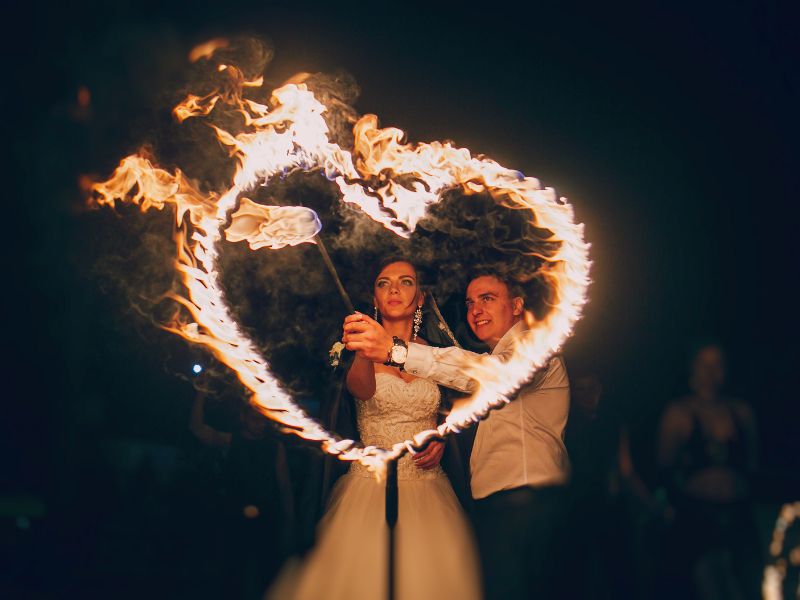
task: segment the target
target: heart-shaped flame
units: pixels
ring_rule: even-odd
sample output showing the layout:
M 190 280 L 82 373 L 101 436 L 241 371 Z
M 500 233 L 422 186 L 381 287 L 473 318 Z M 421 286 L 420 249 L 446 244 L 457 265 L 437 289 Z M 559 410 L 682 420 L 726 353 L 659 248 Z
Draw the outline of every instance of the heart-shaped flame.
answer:
M 589 276 L 588 244 L 583 241 L 583 225 L 574 223 L 572 206 L 535 180 L 449 143 L 403 144 L 404 132 L 395 128 L 379 128 L 375 115 L 365 115 L 354 125 L 354 151 L 346 150 L 330 140 L 325 105 L 301 82 L 289 83 L 273 90 L 268 106 L 243 97 L 244 88 L 260 87 L 262 79 L 247 81 L 236 67 L 220 64 L 219 71 L 229 74 L 228 86 L 204 96 L 191 95 L 172 111 L 178 120 L 210 114 L 218 104 L 226 104 L 242 115 L 246 131 L 235 135 L 214 126 L 217 136 L 239 163 L 230 188 L 222 195 L 202 192 L 178 170 L 171 174 L 137 154 L 123 159 L 109 180 L 93 186 L 95 204 L 114 206 L 116 201 L 134 202 L 143 210 L 174 205 L 178 227 L 175 236 L 178 248 L 176 264 L 186 290 L 172 297 L 192 314 L 193 322 L 168 325 L 167 329 L 196 344 L 204 345 L 222 362 L 235 371 L 242 383 L 253 392 L 252 403 L 286 430 L 320 444 L 324 451 L 346 460 L 359 460 L 381 477 L 388 462 L 436 437 L 459 432 L 508 402 L 517 389 L 563 345 L 585 302 Z M 363 447 L 351 440 L 337 438 L 306 414 L 278 384 L 267 363 L 232 318 L 221 289 L 216 264 L 223 231 L 228 241 L 247 241 L 253 250 L 313 242 L 322 225 L 314 212 L 306 208 L 262 206 L 242 197 L 251 190 L 296 169 L 319 170 L 338 186 L 343 199 L 398 235 L 408 237 L 431 204 L 438 203 L 444 191 L 458 187 L 468 194 L 488 191 L 510 208 L 530 210 L 535 227 L 550 231 L 558 249 L 537 268 L 554 290 L 554 303 L 545 318 L 536 320 L 527 312 L 530 329 L 516 344 L 512 359 L 502 363 L 488 354 L 466 362 L 462 367 L 479 384 L 474 395 L 456 404 L 439 428 L 423 432 L 387 448 Z

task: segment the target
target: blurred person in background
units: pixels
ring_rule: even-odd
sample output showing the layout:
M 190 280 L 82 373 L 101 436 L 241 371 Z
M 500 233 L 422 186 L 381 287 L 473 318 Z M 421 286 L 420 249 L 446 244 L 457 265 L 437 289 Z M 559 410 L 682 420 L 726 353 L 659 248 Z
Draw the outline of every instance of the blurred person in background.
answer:
M 760 545 L 752 508 L 750 477 L 756 466 L 757 437 L 754 418 L 748 404 L 722 394 L 726 376 L 726 361 L 721 345 L 712 343 L 697 347 L 690 361 L 689 394 L 670 402 L 662 416 L 659 428 L 657 456 L 675 518 L 667 538 L 665 564 L 667 580 L 681 596 L 706 600 L 759 598 Z
M 247 600 L 260 599 L 286 559 L 294 550 L 294 496 L 285 446 L 273 433 L 269 422 L 255 407 L 244 401 L 239 408 L 239 427 L 232 432 L 220 431 L 205 422 L 206 392 L 199 390 L 195 398 L 190 415 L 189 428 L 196 438 L 208 446 L 222 449 L 226 453 L 221 480 L 224 487 L 224 512 L 227 525 L 220 541 L 223 547 L 219 555 L 223 561 L 225 597 Z
M 558 579 L 563 582 L 558 598 L 621 598 L 646 597 L 651 590 L 653 555 L 652 523 L 663 520 L 662 508 L 637 472 L 631 452 L 628 426 L 604 396 L 603 384 L 595 373 L 579 371 L 572 379 L 570 409 L 565 441 L 573 469 L 569 492 L 568 527 L 562 552 L 564 557 Z

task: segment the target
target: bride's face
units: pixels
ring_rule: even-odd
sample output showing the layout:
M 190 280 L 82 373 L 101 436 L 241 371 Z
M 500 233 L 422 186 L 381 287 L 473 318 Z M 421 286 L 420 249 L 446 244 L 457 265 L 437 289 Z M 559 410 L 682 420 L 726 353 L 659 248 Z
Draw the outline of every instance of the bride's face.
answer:
M 417 307 L 424 301 L 418 285 L 416 270 L 410 263 L 400 261 L 391 263 L 380 272 L 374 284 L 374 299 L 375 305 L 383 319 L 394 320 L 400 320 L 411 319 Z

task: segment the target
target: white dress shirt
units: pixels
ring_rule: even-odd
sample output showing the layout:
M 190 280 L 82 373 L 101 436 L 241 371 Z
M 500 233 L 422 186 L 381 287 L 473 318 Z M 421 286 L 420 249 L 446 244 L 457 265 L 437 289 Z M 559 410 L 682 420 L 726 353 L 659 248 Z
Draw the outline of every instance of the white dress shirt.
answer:
M 480 499 L 498 491 L 527 486 L 547 486 L 565 484 L 569 477 L 570 465 L 563 439 L 569 410 L 569 383 L 562 356 L 556 356 L 531 382 L 522 387 L 514 399 L 502 409 L 491 411 L 488 417 L 479 424 L 470 458 L 471 488 L 473 498 Z M 410 343 L 404 369 L 414 375 L 430 379 L 439 384 L 462 391 L 468 391 L 474 387 L 474 381 L 467 377 L 461 366 L 466 354 L 475 354 L 455 347 L 440 348 Z M 513 338 L 525 331 L 525 323 L 520 321 L 508 330 L 491 352 L 502 359 L 513 352 Z

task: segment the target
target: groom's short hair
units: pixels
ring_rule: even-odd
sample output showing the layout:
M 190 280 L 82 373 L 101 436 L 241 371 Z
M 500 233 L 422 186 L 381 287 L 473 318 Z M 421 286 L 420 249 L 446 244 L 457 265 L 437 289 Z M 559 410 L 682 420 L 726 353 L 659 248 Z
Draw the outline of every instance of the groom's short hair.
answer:
M 526 295 L 522 285 L 507 274 L 498 269 L 489 267 L 479 267 L 471 270 L 467 285 L 479 277 L 492 277 L 503 283 L 507 287 L 510 298 L 521 297 L 525 300 Z
M 470 270 L 467 286 L 477 277 L 486 276 L 493 277 L 507 285 L 511 298 L 522 297 L 525 310 L 531 312 L 537 320 L 544 320 L 553 308 L 557 299 L 557 291 L 552 282 L 542 273 L 538 273 L 529 280 L 521 282 L 511 274 L 511 271 L 500 266 L 490 265 L 480 265 Z

